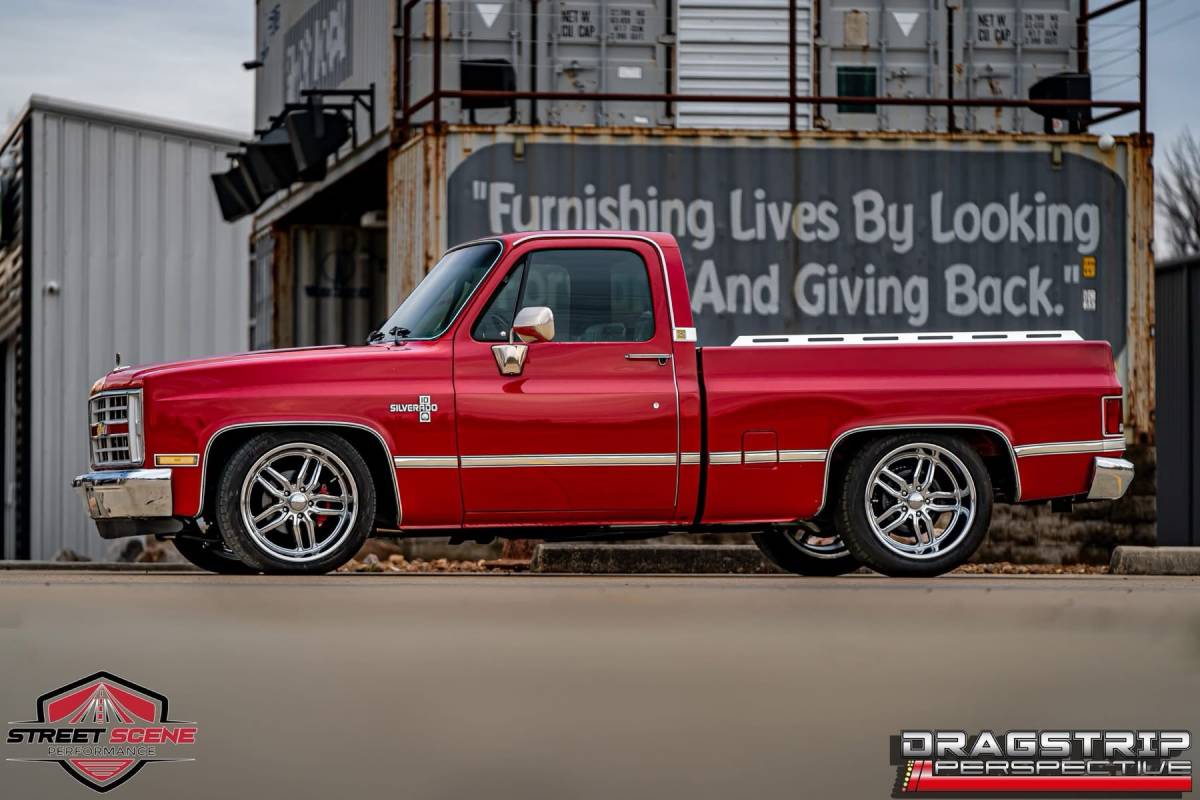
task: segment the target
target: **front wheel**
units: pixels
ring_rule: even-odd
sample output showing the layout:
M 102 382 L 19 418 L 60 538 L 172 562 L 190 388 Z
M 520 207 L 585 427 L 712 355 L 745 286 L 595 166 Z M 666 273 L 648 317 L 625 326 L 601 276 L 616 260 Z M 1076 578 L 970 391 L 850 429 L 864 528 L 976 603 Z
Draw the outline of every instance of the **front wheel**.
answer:
M 795 528 L 754 533 L 752 539 L 766 559 L 784 571 L 806 576 L 839 576 L 856 570 L 862 565 L 849 551 L 843 541 L 835 532 L 823 531 L 813 523 L 804 522 Z
M 376 494 L 370 472 L 360 453 L 341 436 L 317 431 L 261 433 L 240 447 L 225 466 L 218 487 L 217 524 L 228 547 L 242 562 L 266 572 L 312 574 L 329 572 L 351 560 L 368 537 L 375 516 Z
M 868 444 L 853 458 L 842 484 L 836 516 L 837 529 L 853 555 L 874 570 L 895 577 L 928 577 L 945 573 L 964 563 L 978 548 L 986 534 L 990 521 L 993 493 L 990 477 L 979 454 L 962 439 L 949 435 L 907 433 L 884 437 Z

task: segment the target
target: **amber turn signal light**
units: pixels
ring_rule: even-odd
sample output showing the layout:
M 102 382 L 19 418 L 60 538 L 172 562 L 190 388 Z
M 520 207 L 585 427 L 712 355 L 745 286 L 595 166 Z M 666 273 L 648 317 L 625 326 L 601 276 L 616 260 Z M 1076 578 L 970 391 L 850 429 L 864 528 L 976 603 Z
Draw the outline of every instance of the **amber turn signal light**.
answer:
M 194 454 L 163 454 L 154 456 L 154 464 L 159 467 L 193 467 L 198 465 L 199 459 L 198 455 Z

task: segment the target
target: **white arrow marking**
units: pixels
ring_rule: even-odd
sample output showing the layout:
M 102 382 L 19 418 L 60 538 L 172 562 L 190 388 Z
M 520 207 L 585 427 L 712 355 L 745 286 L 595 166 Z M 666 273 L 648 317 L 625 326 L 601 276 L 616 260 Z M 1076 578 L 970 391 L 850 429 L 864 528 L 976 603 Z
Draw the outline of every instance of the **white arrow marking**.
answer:
M 910 35 L 919 17 L 919 12 L 894 12 L 892 13 L 905 38 Z
M 503 7 L 503 3 L 476 3 L 475 5 L 485 24 L 490 29 L 494 23 Z

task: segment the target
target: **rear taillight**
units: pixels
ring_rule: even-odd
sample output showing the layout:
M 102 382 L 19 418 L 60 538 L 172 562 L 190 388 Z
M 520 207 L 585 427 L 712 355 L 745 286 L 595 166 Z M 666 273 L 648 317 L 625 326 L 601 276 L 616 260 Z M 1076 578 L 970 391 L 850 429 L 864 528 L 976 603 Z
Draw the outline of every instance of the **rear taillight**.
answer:
M 1115 436 L 1123 434 L 1123 401 L 1121 396 L 1103 397 L 1102 401 L 1103 435 L 1108 436 Z

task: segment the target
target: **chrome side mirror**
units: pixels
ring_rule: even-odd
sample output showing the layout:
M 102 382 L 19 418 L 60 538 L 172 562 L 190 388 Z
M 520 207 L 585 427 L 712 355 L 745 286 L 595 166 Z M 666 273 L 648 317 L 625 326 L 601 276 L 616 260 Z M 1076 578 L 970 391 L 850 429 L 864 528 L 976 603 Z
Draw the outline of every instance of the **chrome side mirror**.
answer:
M 500 374 L 506 376 L 518 376 L 522 374 L 524 363 L 529 345 L 520 343 L 514 344 L 501 344 L 493 345 L 492 349 Z
M 514 320 L 512 328 L 513 334 L 523 342 L 528 343 L 553 341 L 555 334 L 554 317 L 550 308 L 542 306 L 524 307 L 518 312 Z

